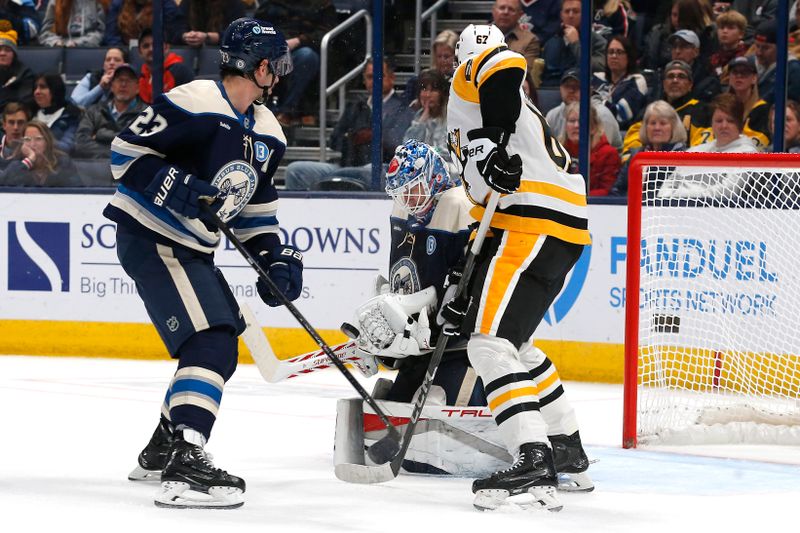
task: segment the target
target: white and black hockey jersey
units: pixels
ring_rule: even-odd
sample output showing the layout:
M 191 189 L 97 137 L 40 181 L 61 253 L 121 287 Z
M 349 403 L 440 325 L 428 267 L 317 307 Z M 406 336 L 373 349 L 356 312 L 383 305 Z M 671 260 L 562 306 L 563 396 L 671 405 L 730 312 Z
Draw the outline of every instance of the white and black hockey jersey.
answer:
M 165 165 L 174 165 L 219 188 L 226 201 L 218 214 L 242 241 L 258 236 L 272 237 L 278 242 L 277 194 L 272 177 L 285 151 L 286 140 L 280 125 L 270 111 L 263 105 L 253 105 L 242 115 L 230 103 L 222 82 L 198 80 L 178 87 L 160 96 L 114 139 L 111 149 L 111 168 L 114 177 L 119 183 L 116 193 L 104 211 L 106 217 L 137 232 L 146 234 L 160 242 L 175 243 L 205 253 L 211 253 L 219 244 L 219 233 L 198 219 L 190 219 L 155 204 L 142 193 L 157 173 Z
M 587 215 L 586 186 L 582 175 L 567 173 L 570 161 L 568 153 L 552 135 L 545 119 L 523 92 L 522 83 L 527 66 L 524 57 L 502 45 L 489 49 L 459 65 L 454 74 L 447 109 L 448 143 L 453 162 L 460 167 L 463 181 L 470 199 L 475 203 L 472 214 L 478 221 L 482 217 L 484 204 L 490 189 L 478 171 L 474 162 L 469 161 L 466 148 L 469 142 L 467 134 L 470 130 L 486 127 L 501 127 L 510 133 L 507 149 L 509 155 L 518 154 L 522 160 L 521 186 L 514 194 L 502 195 L 492 221 L 492 227 L 521 232 L 549 235 L 574 244 L 590 244 Z

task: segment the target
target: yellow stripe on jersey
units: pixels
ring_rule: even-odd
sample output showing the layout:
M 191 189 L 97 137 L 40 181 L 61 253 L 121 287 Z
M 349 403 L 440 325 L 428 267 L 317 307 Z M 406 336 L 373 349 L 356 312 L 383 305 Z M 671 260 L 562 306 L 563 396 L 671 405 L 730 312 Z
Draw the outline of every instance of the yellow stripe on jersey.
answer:
M 587 205 L 587 201 L 585 193 L 577 193 L 566 188 L 555 184 L 533 181 L 522 180 L 520 187 L 515 191 L 518 193 L 534 193 L 548 196 L 582 207 Z
M 553 373 L 545 379 L 537 383 L 536 392 L 537 395 L 541 395 L 542 392 L 551 386 L 556 382 L 560 380 L 557 371 L 556 373 L 554 364 L 551 368 Z
M 518 216 L 495 212 L 491 224 L 495 228 L 524 233 L 549 235 L 567 242 L 586 245 L 591 244 L 591 238 L 588 230 L 570 227 L 548 219 Z M 474 206 L 470 211 L 471 216 L 477 220 L 481 220 L 484 210 L 484 206 Z
M 518 68 L 522 69 L 524 74 L 527 70 L 527 64 L 525 59 L 520 56 L 516 56 L 512 57 L 506 58 L 500 60 L 496 63 L 492 64 L 491 67 L 481 73 L 475 73 L 476 78 L 479 78 L 478 85 L 478 89 L 480 89 L 481 85 L 495 73 L 501 70 L 505 70 L 511 68 Z
M 473 84 L 466 80 L 465 71 L 467 63 L 463 63 L 459 68 L 453 78 L 452 86 L 455 93 L 462 99 L 470 103 L 479 104 L 478 88 Z
M 490 278 L 488 285 L 485 289 L 485 298 L 482 297 L 481 305 L 478 314 L 480 321 L 478 332 L 483 334 L 494 335 L 496 331 L 495 318 L 504 313 L 510 295 L 509 291 L 513 292 L 512 284 L 516 285 L 518 274 L 524 267 L 535 247 L 540 236 L 524 233 L 518 233 L 513 235 L 507 234 L 503 243 L 498 250 L 498 255 L 493 259 L 489 274 Z

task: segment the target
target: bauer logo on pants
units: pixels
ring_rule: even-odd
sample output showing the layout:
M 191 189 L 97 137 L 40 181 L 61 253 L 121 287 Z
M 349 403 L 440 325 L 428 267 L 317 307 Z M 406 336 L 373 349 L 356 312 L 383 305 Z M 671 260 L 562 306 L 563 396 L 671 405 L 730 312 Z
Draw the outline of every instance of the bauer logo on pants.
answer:
M 69 223 L 51 222 L 8 222 L 8 290 L 69 292 L 69 267 L 70 263 L 69 240 Z

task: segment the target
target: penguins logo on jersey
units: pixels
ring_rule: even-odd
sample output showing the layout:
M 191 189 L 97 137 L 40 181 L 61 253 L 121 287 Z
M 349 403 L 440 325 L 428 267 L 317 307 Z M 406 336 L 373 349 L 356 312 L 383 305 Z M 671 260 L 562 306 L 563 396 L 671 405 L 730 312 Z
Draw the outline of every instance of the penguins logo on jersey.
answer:
M 211 184 L 220 189 L 220 197 L 225 199 L 222 208 L 218 211 L 218 215 L 223 221 L 227 221 L 236 216 L 245 206 L 253 195 L 258 183 L 258 176 L 254 168 L 245 161 L 238 160 L 230 162 L 222 167 L 213 178 Z
M 457 128 L 448 132 L 448 147 L 452 160 L 456 165 L 458 174 L 462 175 L 467 162 L 467 156 L 466 152 L 462 150 L 461 141 L 460 129 Z

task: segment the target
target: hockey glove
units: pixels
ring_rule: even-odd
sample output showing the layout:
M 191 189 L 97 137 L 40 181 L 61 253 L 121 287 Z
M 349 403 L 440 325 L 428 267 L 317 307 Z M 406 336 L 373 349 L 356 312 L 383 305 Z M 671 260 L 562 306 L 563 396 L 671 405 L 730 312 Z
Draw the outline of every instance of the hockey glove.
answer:
M 189 218 L 198 218 L 200 214 L 200 202 L 206 201 L 218 210 L 224 202 L 215 198 L 220 193 L 219 189 L 174 166 L 168 166 L 161 169 L 144 191 L 145 195 L 156 205 L 162 207 L 167 207 L 179 214 Z
M 510 157 L 506 150 L 509 135 L 504 129 L 496 127 L 488 127 L 470 130 L 467 134 L 469 140 L 468 151 L 470 159 L 474 159 L 479 172 L 488 185 L 493 189 L 501 193 L 510 194 L 516 191 L 521 184 L 522 162 L 520 157 L 517 153 Z
M 302 292 L 303 280 L 302 272 L 303 270 L 302 255 L 296 248 L 286 245 L 280 245 L 269 251 L 263 251 L 259 253 L 260 260 L 270 278 L 289 302 L 296 300 Z M 269 307 L 276 307 L 283 304 L 260 277 L 256 285 L 260 297 Z
M 441 334 L 447 336 L 459 336 L 461 333 L 462 326 L 472 301 L 472 297 L 460 296 L 443 305 L 437 316 L 437 321 L 441 326 Z

